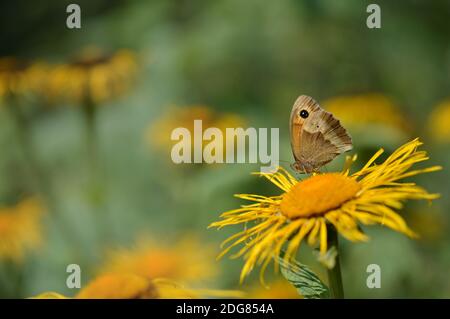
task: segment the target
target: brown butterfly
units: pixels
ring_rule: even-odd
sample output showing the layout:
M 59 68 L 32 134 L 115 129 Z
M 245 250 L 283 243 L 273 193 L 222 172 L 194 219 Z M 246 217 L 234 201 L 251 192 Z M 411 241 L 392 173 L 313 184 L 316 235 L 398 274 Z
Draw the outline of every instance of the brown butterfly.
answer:
M 336 118 L 330 113 L 321 108 L 319 104 L 309 96 L 301 95 L 295 102 L 292 109 L 290 119 L 290 128 L 291 146 L 295 161 L 291 166 L 297 171 L 303 173 L 309 173 L 317 171 L 319 168 L 333 160 L 338 155 L 352 149 L 352 139 Z

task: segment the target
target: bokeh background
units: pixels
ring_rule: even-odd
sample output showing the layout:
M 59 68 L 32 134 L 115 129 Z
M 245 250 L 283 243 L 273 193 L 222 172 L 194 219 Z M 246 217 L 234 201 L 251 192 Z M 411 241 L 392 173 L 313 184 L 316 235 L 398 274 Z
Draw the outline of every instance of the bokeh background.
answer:
M 347 298 L 410 297 L 450 298 L 449 172 L 450 116 L 450 1 L 375 1 L 381 8 L 382 29 L 367 29 L 366 24 L 368 1 L 221 0 L 213 1 L 132 1 L 104 0 L 76 1 L 81 7 L 81 29 L 66 28 L 66 7 L 70 1 L 1 1 L 0 7 L 0 298 L 24 298 L 52 290 L 72 298 L 80 290 L 67 288 L 67 264 L 79 264 L 82 270 L 82 288 L 105 273 L 132 273 L 151 278 L 167 278 L 192 289 L 240 289 L 252 297 L 297 297 L 279 273 L 269 276 L 270 289 L 263 289 L 254 275 L 241 286 L 238 281 L 242 260 L 215 260 L 221 241 L 237 230 L 207 230 L 207 226 L 223 212 L 243 204 L 232 196 L 236 193 L 274 194 L 278 190 L 249 173 L 259 169 L 260 164 L 174 165 L 170 158 L 170 131 L 176 127 L 192 127 L 194 119 L 203 119 L 205 127 L 280 127 L 280 163 L 288 169 L 291 159 L 288 120 L 292 104 L 299 94 L 310 94 L 342 120 L 352 136 L 361 164 L 382 146 L 388 153 L 412 138 L 421 137 L 431 158 L 429 164 L 444 166 L 442 171 L 418 177 L 417 182 L 442 196 L 433 203 L 409 203 L 402 212 L 410 226 L 422 236 L 417 241 L 383 228 L 368 229 L 370 242 L 355 244 L 342 240 L 342 267 Z M 381 265 L 382 279 L 381 289 L 366 288 L 366 266 L 372 263 Z M 308 249 L 300 252 L 298 259 L 324 274 Z M 343 156 L 326 166 L 328 171 L 341 169 Z

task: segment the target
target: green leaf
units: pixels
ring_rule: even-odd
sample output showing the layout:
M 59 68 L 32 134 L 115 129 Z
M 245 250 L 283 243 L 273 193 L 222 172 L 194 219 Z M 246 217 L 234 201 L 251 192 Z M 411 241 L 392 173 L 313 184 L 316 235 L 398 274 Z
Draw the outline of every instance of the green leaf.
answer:
M 329 298 L 330 295 L 328 287 L 324 284 L 316 274 L 305 265 L 298 262 L 294 260 L 291 262 L 286 262 L 282 256 L 278 256 L 278 261 L 280 265 L 282 274 L 297 290 L 305 299 L 318 299 Z

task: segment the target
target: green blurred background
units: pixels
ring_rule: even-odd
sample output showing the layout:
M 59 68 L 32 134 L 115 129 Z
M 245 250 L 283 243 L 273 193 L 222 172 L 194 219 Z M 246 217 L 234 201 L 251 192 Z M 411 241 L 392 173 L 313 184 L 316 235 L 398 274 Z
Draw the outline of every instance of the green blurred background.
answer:
M 207 230 L 207 225 L 218 219 L 219 213 L 236 207 L 242 203 L 231 195 L 238 193 L 273 194 L 278 190 L 250 174 L 260 166 L 252 164 L 204 165 L 173 165 L 170 159 L 170 148 L 158 147 L 148 137 L 156 122 L 192 105 L 203 105 L 215 114 L 234 114 L 250 127 L 280 127 L 280 156 L 286 168 L 292 160 L 289 143 L 288 120 L 292 104 L 299 94 L 309 94 L 320 102 L 339 96 L 364 96 L 374 92 L 389 97 L 408 129 L 385 123 L 348 123 L 361 164 L 381 146 L 390 152 L 413 137 L 421 137 L 431 158 L 429 165 L 443 165 L 443 171 L 421 176 L 418 183 L 443 196 L 431 206 L 426 203 L 410 203 L 403 211 L 406 219 L 422 237 L 415 241 L 381 227 L 366 229 L 372 241 L 356 244 L 342 240 L 343 278 L 347 298 L 437 297 L 450 297 L 449 172 L 449 136 L 434 139 L 431 115 L 436 105 L 450 97 L 450 1 L 375 1 L 381 8 L 382 29 L 368 29 L 366 7 L 371 1 L 295 0 L 261 1 L 254 0 L 180 1 L 81 1 L 82 29 L 66 28 L 66 6 L 72 1 L 4 1 L 0 2 L 0 55 L 53 64 L 66 63 L 83 48 L 94 46 L 110 52 L 125 48 L 135 53 L 138 68 L 132 87 L 126 93 L 99 105 L 96 120 L 96 167 L 92 169 L 91 157 L 86 150 L 86 129 L 82 112 L 76 103 L 58 102 L 48 106 L 46 100 L 33 95 L 20 98 L 28 123 L 35 159 L 53 191 L 59 215 L 75 239 L 70 239 L 57 221 L 48 213 L 43 221 L 43 244 L 39 250 L 29 251 L 21 262 L 0 261 L 0 297 L 28 297 L 44 291 L 56 291 L 71 296 L 77 292 L 66 287 L 66 265 L 73 263 L 81 264 L 83 285 L 91 279 L 104 261 L 103 252 L 110 248 L 132 246 L 138 234 L 145 234 L 164 245 L 171 245 L 187 234 L 195 234 L 219 253 L 219 243 L 237 230 Z M 43 191 L 30 172 L 29 158 L 23 149 L 16 125 L 3 104 L 0 114 L 0 204 L 7 207 L 15 205 L 21 198 Z M 237 289 L 241 260 L 225 260 L 214 264 L 222 274 L 207 284 L 210 288 Z M 381 289 L 368 289 L 366 285 L 366 266 L 372 263 L 380 264 L 382 272 Z M 343 157 L 327 166 L 329 171 L 341 169 Z M 306 249 L 298 258 L 306 263 L 314 261 Z M 376 103 L 367 112 L 381 113 Z M 90 185 L 95 170 L 95 186 Z

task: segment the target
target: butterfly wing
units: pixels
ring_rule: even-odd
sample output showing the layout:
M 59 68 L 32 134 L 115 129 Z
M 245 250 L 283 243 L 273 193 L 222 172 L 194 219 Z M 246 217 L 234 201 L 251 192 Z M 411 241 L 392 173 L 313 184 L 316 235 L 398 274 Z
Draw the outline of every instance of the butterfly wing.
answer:
M 293 166 L 300 171 L 307 172 L 314 171 L 332 160 L 338 155 L 352 149 L 352 141 L 350 136 L 337 119 L 331 113 L 324 111 L 315 100 L 308 96 L 302 95 L 295 101 L 291 114 L 290 126 L 291 138 L 291 145 L 296 164 Z

